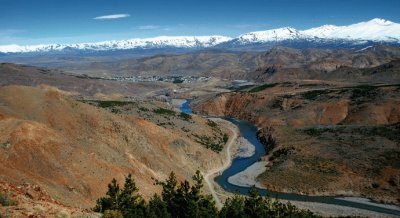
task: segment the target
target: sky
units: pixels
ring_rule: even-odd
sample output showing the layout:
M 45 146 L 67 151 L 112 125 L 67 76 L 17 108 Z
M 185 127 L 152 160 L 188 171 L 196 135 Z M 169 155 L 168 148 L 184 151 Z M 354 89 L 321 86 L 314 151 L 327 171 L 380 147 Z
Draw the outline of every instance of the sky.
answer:
M 148 0 L 144 1 L 130 0 L 0 0 L 0 45 L 14 44 L 23 45 L 59 43 L 70 43 L 91 42 L 162 36 L 195 35 L 221 35 L 234 37 L 247 32 L 271 29 L 289 26 L 301 30 L 326 24 L 347 25 L 380 17 L 400 24 L 400 0 L 244 0 L 240 1 L 236 0 Z

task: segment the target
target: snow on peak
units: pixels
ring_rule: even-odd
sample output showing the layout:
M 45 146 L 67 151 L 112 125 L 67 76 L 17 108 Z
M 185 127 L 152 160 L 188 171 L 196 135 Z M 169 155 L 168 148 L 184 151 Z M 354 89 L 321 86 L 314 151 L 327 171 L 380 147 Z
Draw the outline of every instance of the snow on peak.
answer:
M 376 18 L 369 21 L 363 22 L 358 23 L 346 26 L 341 26 L 325 25 L 320 27 L 308 29 L 309 30 L 300 31 L 301 33 L 310 37 L 314 37 L 328 39 L 360 40 L 383 41 L 394 41 L 400 42 L 400 24 L 399 24 L 383 19 Z
M 369 21 L 366 22 L 368 23 L 382 25 L 390 25 L 394 23 L 392 22 L 391 21 L 379 18 L 375 18 Z
M 309 29 L 307 30 L 301 31 L 302 34 L 308 35 L 313 37 L 324 38 L 328 37 L 332 32 L 337 31 L 340 27 L 333 25 L 322 25 L 324 26 Z
M 329 40 L 348 40 L 354 42 L 360 43 L 368 41 L 400 43 L 400 24 L 378 18 L 346 26 L 325 25 L 318 27 L 300 31 L 290 27 L 286 27 L 275 29 L 245 33 L 234 39 L 229 37 L 214 35 L 216 36 L 162 36 L 151 38 L 143 38 L 145 39 L 136 38 L 127 40 L 95 42 L 96 43 L 59 44 L 36 45 L 22 46 L 13 44 L 11 45 L 0 45 L 0 53 L 42 52 L 55 51 L 61 51 L 65 49 L 90 50 L 96 51 L 115 50 L 134 49 L 139 48 L 143 49 L 175 47 L 176 48 L 208 48 L 226 42 L 231 41 L 235 44 L 243 45 L 254 43 L 262 43 L 275 42 L 289 40 L 300 40 L 304 39 L 309 41 L 322 39 Z
M 211 47 L 224 42 L 231 40 L 232 38 L 221 36 L 215 35 L 217 36 L 162 36 L 151 38 L 142 38 L 144 39 L 136 38 L 127 40 L 123 40 L 115 41 L 117 40 L 91 43 L 63 44 L 32 45 L 28 46 L 12 45 L 6 45 L 0 46 L 0 52 L 7 53 L 35 52 L 56 51 L 60 51 L 64 49 L 93 50 L 99 51 L 110 50 L 119 50 L 141 48 L 145 49 L 148 48 L 162 48 L 166 47 L 187 48 L 204 48 Z
M 285 28 L 281 28 L 263 31 L 259 31 L 247 33 L 239 36 L 238 38 L 238 42 L 242 44 L 250 43 L 255 42 L 262 42 L 279 41 L 298 38 L 301 34 L 296 29 L 289 27 L 283 27 Z

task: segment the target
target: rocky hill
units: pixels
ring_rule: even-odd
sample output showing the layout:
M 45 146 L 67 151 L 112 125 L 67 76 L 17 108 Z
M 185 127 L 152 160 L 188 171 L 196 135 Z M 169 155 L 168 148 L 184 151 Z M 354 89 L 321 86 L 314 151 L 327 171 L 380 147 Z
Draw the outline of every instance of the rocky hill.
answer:
M 233 92 L 209 96 L 194 103 L 194 110 L 200 113 L 215 116 L 231 116 L 249 121 L 264 129 L 266 134 L 271 135 L 276 145 L 263 160 L 267 161 L 267 170 L 258 177 L 258 182 L 271 190 L 287 192 L 304 193 L 315 195 L 330 195 L 363 196 L 379 201 L 399 204 L 398 194 L 400 189 L 398 179 L 400 175 L 400 167 L 397 161 L 400 153 L 399 141 L 400 105 L 400 88 L 399 83 L 382 85 L 360 85 L 353 86 L 314 80 L 307 83 L 277 83 L 243 87 Z M 360 70 L 360 74 L 368 74 L 379 69 L 384 69 L 385 65 L 372 69 Z M 398 75 L 399 70 L 394 70 L 391 75 Z M 397 76 L 393 82 L 399 81 Z
M 121 181 L 128 173 L 132 173 L 143 195 L 148 197 L 158 190 L 152 178 L 164 180 L 172 170 L 178 175 L 178 179 L 189 179 L 198 168 L 203 171 L 222 163 L 223 156 L 201 144 L 181 132 L 177 132 L 134 115 L 120 113 L 86 103 L 76 101 L 69 97 L 69 93 L 45 86 L 38 87 L 16 86 L 6 86 L 0 88 L 0 162 L 0 180 L 8 184 L 19 185 L 26 183 L 37 185 L 46 190 L 51 197 L 64 205 L 80 208 L 88 208 L 93 206 L 96 199 L 105 193 L 106 185 L 114 177 Z M 213 130 L 204 119 L 194 117 L 190 122 L 204 127 L 197 134 L 212 134 Z

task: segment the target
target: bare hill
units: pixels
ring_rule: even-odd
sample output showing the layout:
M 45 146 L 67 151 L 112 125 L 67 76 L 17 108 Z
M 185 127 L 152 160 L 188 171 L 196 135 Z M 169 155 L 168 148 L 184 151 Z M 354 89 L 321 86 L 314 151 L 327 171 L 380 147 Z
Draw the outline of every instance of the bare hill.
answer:
M 62 203 L 71 206 L 88 208 L 94 204 L 96 199 L 105 193 L 106 184 L 114 177 L 123 182 L 123 176 L 132 173 L 140 189 L 146 197 L 157 191 L 151 178 L 163 179 L 172 171 L 176 172 L 179 179 L 189 179 L 195 170 L 199 169 L 203 171 L 222 163 L 222 156 L 195 142 L 183 134 L 179 134 L 145 120 L 136 116 L 112 113 L 107 110 L 73 100 L 57 89 L 46 87 L 5 86 L 0 88 L 0 155 L 0 180 L 16 185 L 26 183 L 38 185 L 48 191 L 50 196 Z M 205 124 L 205 120 L 195 121 Z

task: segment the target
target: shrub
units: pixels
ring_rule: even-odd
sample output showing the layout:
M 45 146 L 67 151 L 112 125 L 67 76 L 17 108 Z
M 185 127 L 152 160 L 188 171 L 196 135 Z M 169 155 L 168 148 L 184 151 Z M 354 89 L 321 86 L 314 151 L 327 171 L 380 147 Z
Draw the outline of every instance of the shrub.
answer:
M 279 84 L 277 83 L 273 83 L 271 84 L 266 84 L 255 87 L 249 90 L 249 92 L 259 92 L 269 88 L 275 87 L 275 86 Z
M 135 104 L 134 102 L 122 101 L 92 101 L 98 104 L 96 105 L 99 107 L 106 108 L 118 106 L 122 106 Z
M 176 77 L 173 81 L 173 83 L 177 84 L 185 82 L 184 81 L 184 80 L 177 78 Z
M 158 109 L 154 109 L 153 112 L 157 114 L 166 115 L 174 115 L 177 113 L 174 111 L 169 109 L 161 108 L 156 108 Z
M 320 136 L 324 131 L 325 133 L 325 130 L 320 128 L 311 128 L 303 130 L 303 132 L 311 136 Z
M 106 210 L 103 215 L 102 218 L 123 218 L 123 214 L 119 211 L 115 210 Z
M 147 112 L 148 110 L 149 112 L 149 109 L 144 107 L 139 107 L 138 109 L 141 111 Z
M 219 125 L 217 123 L 213 121 L 208 119 L 207 122 L 208 125 L 213 128 L 215 128 Z
M 188 121 L 192 118 L 191 115 L 183 112 L 181 112 L 179 116 L 186 121 Z
M 229 136 L 225 133 L 224 132 L 223 138 L 223 142 L 226 144 L 228 141 L 229 140 Z
M 357 100 L 361 98 L 372 98 L 376 96 L 377 94 L 377 87 L 373 86 L 365 85 L 361 85 L 356 87 L 352 90 L 351 100 Z
M 208 149 L 210 149 L 215 152 L 220 153 L 218 152 L 222 151 L 224 143 L 220 141 L 216 142 L 211 138 L 207 136 L 201 136 L 194 134 L 195 137 L 199 139 L 195 141 L 203 145 Z
M 9 195 L 9 194 L 4 193 L 0 193 L 0 205 L 5 206 L 16 206 L 18 204 L 17 201 L 13 200 Z
M 309 91 L 301 94 L 301 96 L 305 99 L 310 100 L 314 100 L 318 98 L 319 96 L 324 95 L 325 95 L 331 92 L 332 91 L 326 90 L 312 90 L 314 91 Z

